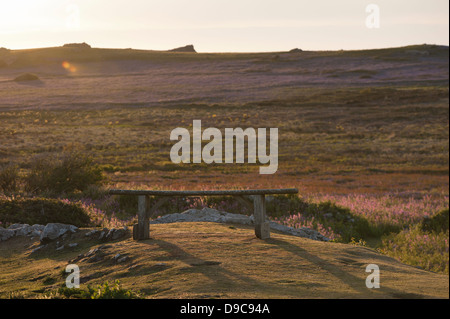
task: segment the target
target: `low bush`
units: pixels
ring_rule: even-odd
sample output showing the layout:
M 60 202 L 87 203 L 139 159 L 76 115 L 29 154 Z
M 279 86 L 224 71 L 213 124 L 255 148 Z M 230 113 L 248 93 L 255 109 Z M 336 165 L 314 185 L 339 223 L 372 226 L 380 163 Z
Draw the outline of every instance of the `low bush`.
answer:
M 297 228 L 302 227 L 312 228 L 335 241 L 348 243 L 352 241 L 358 241 L 365 238 L 372 237 L 373 233 L 369 223 L 366 219 L 360 216 L 353 214 L 350 209 L 341 207 L 329 201 L 315 203 L 299 202 L 298 210 L 294 210 L 291 214 L 274 219 L 284 225 Z
M 421 225 L 422 230 L 430 232 L 434 231 L 435 232 L 449 231 L 449 209 L 445 209 L 436 214 L 430 218 L 425 218 Z
M 48 223 L 57 223 L 70 224 L 79 227 L 85 227 L 90 226 L 90 218 L 88 214 L 80 205 L 56 199 L 32 198 L 26 198 L 10 199 L 0 198 L 0 220 L 3 225 L 18 223 L 29 224 L 29 225 L 38 224 L 46 225 Z
M 39 156 L 35 158 L 31 165 L 31 171 L 25 180 L 27 190 L 36 194 L 58 195 L 84 191 L 93 185 L 100 185 L 104 179 L 100 168 L 94 164 L 92 158 L 76 151 L 70 151 L 56 157 L 52 156 Z
M 429 271 L 441 272 L 449 274 L 449 250 L 448 246 L 449 234 L 449 230 L 438 232 L 430 232 L 422 230 L 422 225 L 418 224 L 404 230 L 397 234 L 391 234 L 383 237 L 380 252 L 397 259 L 404 263 L 422 268 Z

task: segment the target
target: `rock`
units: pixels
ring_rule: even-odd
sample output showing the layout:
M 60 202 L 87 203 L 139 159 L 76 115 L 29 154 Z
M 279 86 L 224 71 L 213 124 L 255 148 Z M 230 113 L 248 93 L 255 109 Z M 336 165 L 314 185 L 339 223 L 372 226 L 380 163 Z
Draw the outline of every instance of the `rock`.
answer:
M 184 52 L 193 53 L 197 53 L 196 50 L 195 50 L 193 45 L 185 45 L 187 46 L 176 48 L 168 51 L 171 52 Z
M 117 262 L 118 263 L 122 263 L 128 261 L 130 258 L 128 256 L 124 256 L 124 257 L 118 259 Z
M 87 252 L 84 256 L 85 257 L 89 257 L 95 255 L 100 248 L 93 248 Z
M 23 227 L 25 225 L 23 224 L 19 224 L 18 223 L 10 225 L 7 229 L 11 230 L 15 230 Z
M 216 210 L 206 207 L 201 210 L 195 209 L 190 209 L 181 213 L 170 214 L 161 217 L 155 220 L 150 222 L 156 224 L 161 223 L 184 222 L 191 222 L 200 221 L 211 222 L 228 223 L 232 223 L 252 225 L 253 223 L 248 216 L 243 215 L 239 214 L 234 214 Z
M 116 240 L 120 238 L 125 236 L 127 233 L 127 227 L 123 227 L 125 228 L 119 229 L 111 228 L 104 238 L 107 240 Z
M 290 49 L 289 53 L 298 53 L 303 52 L 303 50 L 298 48 L 295 48 L 291 50 Z
M 75 233 L 78 229 L 76 226 L 64 224 L 56 223 L 50 223 L 45 226 L 40 236 L 40 239 L 41 243 L 47 243 L 60 237 L 64 235 L 69 232 Z
M 100 233 L 100 231 L 98 230 L 92 230 L 85 234 L 85 237 L 92 237 Z
M 40 237 L 41 234 L 45 227 L 44 225 L 36 224 L 35 224 L 31 226 L 31 233 L 29 235 L 34 237 L 35 236 Z
M 14 230 L 6 229 L 0 227 L 0 242 L 3 241 L 4 241 L 14 236 Z
M 27 224 L 13 224 L 8 227 L 8 230 L 10 230 L 14 231 L 14 235 L 17 236 L 24 236 L 28 235 L 31 231 L 31 226 Z
M 87 262 L 90 263 L 92 263 L 97 262 L 102 260 L 104 256 L 104 255 L 100 253 L 98 254 L 97 254 L 89 258 L 88 258 Z
M 45 227 L 46 226 L 36 224 L 31 226 L 27 224 L 13 224 L 8 227 L 7 232 L 3 232 L 4 236 L 0 235 L 0 242 L 2 237 L 4 237 L 6 241 L 6 234 L 8 234 L 9 238 L 13 236 L 28 236 L 32 238 L 35 237 L 40 237 L 42 231 Z
M 104 229 L 100 232 L 99 240 L 103 240 L 107 237 L 106 236 L 109 232 L 110 231 L 106 228 L 102 228 Z
M 16 230 L 16 236 L 25 236 L 29 235 L 32 231 L 32 227 L 30 225 L 26 224 L 24 224 L 23 227 L 20 228 Z
M 46 245 L 41 245 L 36 248 L 32 250 L 31 254 L 32 254 L 48 246 Z
M 78 243 L 72 243 L 68 244 L 69 249 L 70 248 L 73 248 L 78 246 Z

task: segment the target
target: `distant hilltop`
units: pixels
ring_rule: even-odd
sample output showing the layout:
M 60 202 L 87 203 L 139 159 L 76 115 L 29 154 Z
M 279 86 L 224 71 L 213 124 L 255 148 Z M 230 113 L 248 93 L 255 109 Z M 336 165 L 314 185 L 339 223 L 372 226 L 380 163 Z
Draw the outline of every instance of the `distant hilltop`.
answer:
M 197 52 L 192 44 L 168 50 L 156 50 L 123 48 L 98 48 L 84 42 L 81 43 L 69 43 L 56 47 L 12 50 L 4 47 L 0 43 L 0 70 L 33 66 L 54 64 L 60 67 L 65 60 L 71 63 L 101 62 L 127 60 L 162 62 L 175 61 L 202 61 L 214 59 L 219 60 L 234 60 L 237 56 L 241 59 L 256 60 L 261 62 L 273 64 L 281 62 L 285 63 L 292 63 L 293 69 L 300 60 L 311 58 L 321 59 L 327 65 L 327 58 L 339 58 L 342 64 L 348 63 L 347 70 L 341 65 L 327 73 L 327 78 L 352 75 L 368 80 L 371 78 L 380 80 L 383 73 L 379 70 L 375 70 L 374 62 L 384 61 L 390 63 L 428 63 L 427 69 L 438 61 L 443 63 L 444 67 L 448 69 L 449 46 L 427 44 L 388 48 L 356 50 L 320 51 L 311 51 L 299 48 L 294 48 L 287 51 L 261 52 L 228 52 L 219 53 Z M 261 72 L 265 70 L 252 66 L 248 72 Z M 362 67 L 364 61 L 368 61 L 372 59 L 368 66 Z M 354 60 L 358 58 L 362 59 L 358 65 Z M 339 71 L 343 74 L 338 75 Z
M 192 44 L 191 45 L 187 45 L 182 47 L 175 48 L 170 50 L 166 50 L 169 52 L 180 52 L 193 53 L 197 53 Z M 68 48 L 87 49 L 91 49 L 91 46 L 88 44 L 84 42 L 82 43 L 68 43 L 63 45 L 64 48 Z

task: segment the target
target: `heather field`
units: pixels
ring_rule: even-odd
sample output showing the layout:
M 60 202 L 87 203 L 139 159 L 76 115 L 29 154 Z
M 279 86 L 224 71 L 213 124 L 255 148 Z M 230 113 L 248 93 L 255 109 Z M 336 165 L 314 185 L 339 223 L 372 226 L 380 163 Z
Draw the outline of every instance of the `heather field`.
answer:
M 267 211 L 271 219 L 287 226 L 313 228 L 337 243 L 369 247 L 409 265 L 446 275 L 449 271 L 448 217 L 449 199 L 449 169 L 448 47 L 422 45 L 379 50 L 286 53 L 218 54 L 175 53 L 152 51 L 92 49 L 81 51 L 66 48 L 57 48 L 0 52 L 0 58 L 9 64 L 0 68 L 0 190 L 0 226 L 6 227 L 13 223 L 9 206 L 25 198 L 56 199 L 66 204 L 80 207 L 89 214 L 91 227 L 116 227 L 135 224 L 138 201 L 134 198 L 107 195 L 107 189 L 168 189 L 172 190 L 211 189 L 299 188 L 299 196 L 276 196 L 268 198 Z M 279 168 L 274 175 L 259 175 L 259 164 L 175 164 L 170 161 L 170 132 L 177 127 L 191 128 L 195 119 L 201 119 L 203 128 L 279 128 Z M 172 199 L 159 209 L 157 215 L 180 212 L 190 208 L 210 207 L 233 213 L 252 214 L 246 208 L 226 197 Z M 36 74 L 40 80 L 26 82 L 11 81 L 24 72 Z M 57 178 L 67 173 L 65 181 Z

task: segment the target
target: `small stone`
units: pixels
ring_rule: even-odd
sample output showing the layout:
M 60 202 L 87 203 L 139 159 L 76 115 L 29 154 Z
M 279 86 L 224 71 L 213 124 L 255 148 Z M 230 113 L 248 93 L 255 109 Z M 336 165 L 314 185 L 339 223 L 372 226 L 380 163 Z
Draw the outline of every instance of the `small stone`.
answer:
M 106 228 L 104 228 L 101 232 L 99 238 L 99 240 L 103 240 L 106 239 L 106 236 L 109 232 L 110 231 Z
M 120 263 L 125 262 L 129 260 L 129 257 L 127 256 L 125 256 L 117 260 L 117 263 Z
M 34 253 L 48 246 L 46 245 L 42 245 L 40 246 L 36 247 L 38 248 L 33 249 L 31 253 Z
M 116 261 L 122 256 L 119 252 L 118 254 L 116 254 L 113 258 L 114 261 Z

